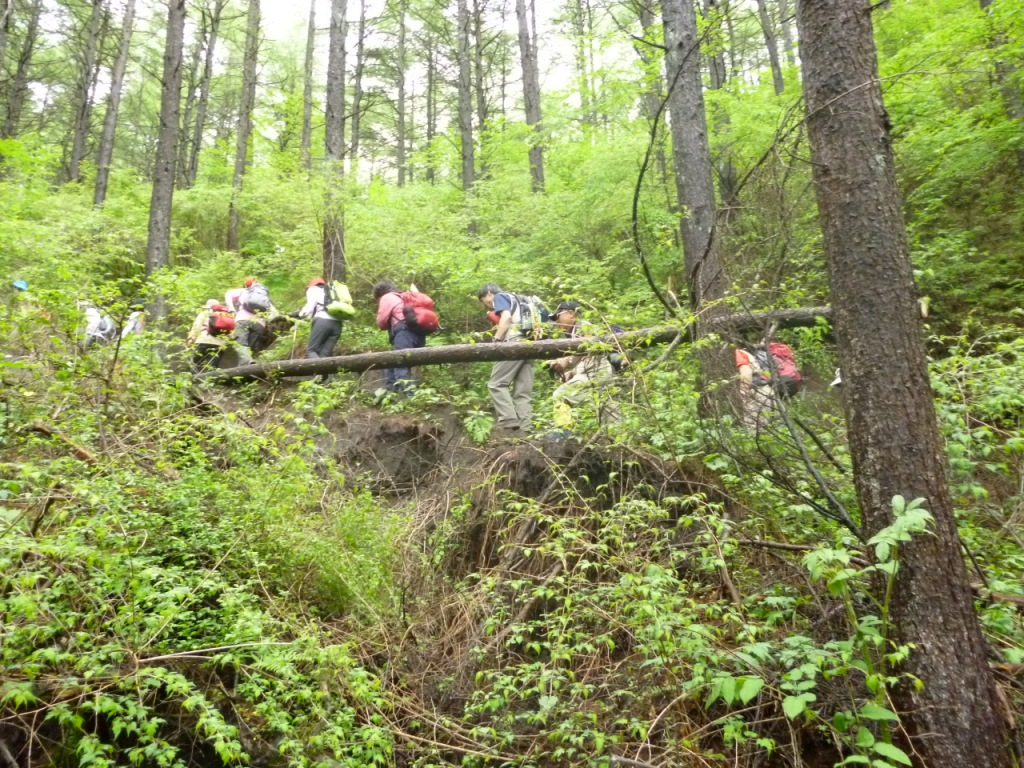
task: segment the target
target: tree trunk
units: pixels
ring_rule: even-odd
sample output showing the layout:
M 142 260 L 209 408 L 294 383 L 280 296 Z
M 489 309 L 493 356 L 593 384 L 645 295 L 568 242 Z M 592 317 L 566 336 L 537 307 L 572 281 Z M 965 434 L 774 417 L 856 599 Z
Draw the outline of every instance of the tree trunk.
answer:
M 7 108 L 3 127 L 2 138 L 10 138 L 15 136 L 19 130 L 22 109 L 29 92 L 28 87 L 29 68 L 36 50 L 39 31 L 39 24 L 43 6 L 42 0 L 35 0 L 29 7 L 29 16 L 24 38 L 19 51 L 14 74 L 10 82 L 7 93 Z
M 175 180 L 176 140 L 179 126 L 180 96 L 185 22 L 186 18 L 186 0 L 169 0 L 166 38 L 163 65 L 160 121 L 154 163 L 154 174 L 149 219 L 145 273 L 148 278 L 169 264 L 172 204 Z M 164 300 L 161 294 L 155 298 L 149 308 L 150 319 L 157 323 L 162 323 L 166 315 Z
M 695 311 L 701 311 L 706 304 L 724 296 L 726 285 L 721 261 L 713 239 L 715 200 L 701 77 L 695 10 L 690 0 L 663 0 L 662 7 L 665 32 L 667 77 L 670 84 L 674 84 L 669 98 L 675 174 L 679 201 L 683 214 L 681 221 L 681 236 L 684 253 L 684 267 L 690 293 L 690 306 Z
M 255 98 L 260 31 L 260 0 L 249 0 L 246 41 L 243 64 L 243 77 L 237 133 L 232 195 L 229 207 L 229 218 L 227 244 L 228 250 L 237 252 L 239 248 L 239 234 L 240 216 L 237 205 L 237 198 L 243 187 L 245 174 L 250 158 L 250 139 Z
M 184 82 L 188 84 L 185 93 L 178 142 L 179 146 L 177 163 L 178 187 L 188 188 L 187 175 L 191 151 L 192 129 L 201 77 L 200 69 L 208 35 L 208 15 L 204 6 L 201 10 L 201 19 L 198 31 L 194 39 L 187 69 L 185 71 Z
M 1018 132 L 1024 131 L 1024 98 L 1021 91 L 1020 81 L 1016 74 L 1017 65 L 1005 56 L 996 58 L 994 65 L 995 79 L 998 84 L 1007 116 L 1018 125 Z M 1006 36 L 1003 31 L 993 29 L 990 33 L 990 41 L 989 46 L 994 49 L 1006 45 Z M 1024 148 L 1018 144 L 1016 151 L 1017 166 L 1020 173 L 1024 177 Z M 979 0 L 980 10 L 987 12 L 993 0 Z
M 475 179 L 473 128 L 472 77 L 470 59 L 470 17 L 467 6 L 467 0 L 458 0 L 458 116 L 461 144 L 461 178 L 463 191 L 468 192 L 472 189 Z
M 106 196 L 116 134 L 117 120 L 133 30 L 135 9 L 135 0 L 126 0 L 117 54 L 111 74 L 110 88 L 107 99 L 107 106 L 97 154 L 97 172 L 94 191 L 94 206 L 99 207 L 103 205 Z
M 366 61 L 365 50 L 367 18 L 366 0 L 361 0 L 356 51 L 356 60 L 354 74 L 353 97 L 351 124 L 351 137 L 350 166 L 354 174 L 359 162 L 359 153 L 361 141 L 361 130 L 364 93 L 363 83 Z
M 346 264 L 344 240 L 343 195 L 345 145 L 344 133 L 346 34 L 346 0 L 332 0 L 329 35 L 329 53 L 325 107 L 325 162 L 326 184 L 325 207 L 323 230 L 323 277 L 329 281 L 346 279 Z
M 435 40 L 433 33 L 428 31 L 425 42 L 426 72 L 425 140 L 426 150 L 426 180 L 433 186 L 435 182 L 435 172 L 432 147 L 436 132 L 437 117 L 436 96 L 437 67 L 436 63 Z
M 766 0 L 757 0 L 758 13 L 769 58 L 775 93 L 780 96 L 784 90 L 784 85 L 776 37 L 768 10 Z
M 532 189 L 535 193 L 544 191 L 545 183 L 543 157 L 541 103 L 537 42 L 531 34 L 527 11 L 526 0 L 516 0 L 516 11 L 518 26 L 518 38 L 522 64 L 524 99 L 526 122 L 532 133 L 530 140 L 529 155 Z
M 799 0 L 797 14 L 812 171 L 821 218 L 844 385 L 850 446 L 864 531 L 868 537 L 892 522 L 892 497 L 923 498 L 935 521 L 932 532 L 901 545 L 890 612 L 895 643 L 913 645 L 899 672 L 913 675 L 924 684 L 919 691 L 906 678 L 893 695 L 922 764 L 947 768 L 1004 768 L 1010 764 L 1006 747 L 1007 731 L 986 659 L 987 647 L 975 616 L 946 478 L 946 463 L 931 392 L 888 125 L 879 82 L 869 0 Z
M 81 63 L 75 88 L 73 125 L 72 130 L 72 145 L 68 168 L 68 181 L 73 182 L 80 181 L 80 167 L 85 154 L 91 120 L 93 87 L 95 80 L 94 75 L 100 38 L 100 33 L 105 9 L 103 0 L 91 0 L 91 8 L 84 32 L 85 38 L 82 42 Z
M 725 210 L 724 216 L 727 222 L 731 217 L 731 213 L 738 205 L 738 182 L 737 173 L 728 150 L 723 150 L 717 162 L 717 171 L 719 194 Z M 725 44 L 719 46 L 715 46 L 709 55 L 710 87 L 716 90 L 724 88 L 728 81 L 728 73 L 725 57 Z M 717 0 L 704 0 L 703 15 L 709 24 L 718 25 L 722 23 L 729 11 L 727 3 L 718 4 Z M 727 133 L 730 122 L 728 113 L 719 109 L 712 113 L 711 122 L 717 134 Z
M 584 132 L 589 142 L 591 137 L 590 129 L 594 126 L 595 118 L 593 112 L 593 91 L 591 87 L 590 72 L 588 61 L 587 25 L 583 0 L 569 0 L 567 6 L 572 32 L 576 80 L 580 100 L 581 116 Z
M 789 0 L 778 0 L 778 4 L 779 22 L 785 50 L 785 54 L 788 64 L 792 67 L 796 66 L 796 60 L 794 42 L 792 33 Z
M 472 56 L 473 88 L 476 111 L 477 135 L 483 149 L 486 130 L 490 122 L 487 101 L 485 70 L 485 51 L 486 43 L 484 38 L 485 32 L 483 22 L 484 0 L 473 0 L 471 19 L 473 42 L 472 47 L 473 51 Z M 490 174 L 485 152 L 481 151 L 481 156 L 478 162 L 477 176 L 486 178 Z
M 300 150 L 301 163 L 303 168 L 309 171 L 311 167 L 311 158 L 313 70 L 315 49 L 316 27 L 316 0 L 311 0 L 310 5 L 307 32 L 304 65 L 303 106 L 303 117 Z
M 399 187 L 404 187 L 406 180 L 407 113 L 406 90 L 406 24 L 407 0 L 398 0 L 397 15 L 398 35 L 396 57 L 397 100 L 396 131 L 397 136 L 396 159 L 398 182 Z
M 194 185 L 197 178 L 199 161 L 208 107 L 216 45 L 223 10 L 226 4 L 226 0 L 215 0 L 210 20 L 209 33 L 205 54 L 203 74 L 201 82 L 193 129 L 193 135 L 190 147 L 190 154 L 186 176 L 186 188 Z
M 11 19 L 13 14 L 14 0 L 0 0 L 0 73 L 3 73 L 6 60 L 6 53 Z M 0 88 L 0 98 L 4 98 L 4 92 Z
M 237 378 L 250 380 L 265 378 L 274 373 L 297 376 L 351 371 L 355 372 L 399 366 L 416 366 L 515 360 L 553 359 L 570 353 L 585 354 L 591 346 L 590 354 L 606 354 L 612 349 L 635 349 L 674 341 L 679 335 L 688 333 L 689 329 L 669 327 L 644 329 L 600 337 L 548 340 L 526 343 L 489 343 L 434 346 L 416 349 L 366 353 L 317 359 L 288 360 L 238 367 L 209 373 L 209 378 L 220 380 Z M 740 314 L 720 317 L 710 322 L 710 326 L 719 331 L 759 330 L 775 324 L 779 327 L 810 327 L 831 316 L 830 307 L 818 307 Z

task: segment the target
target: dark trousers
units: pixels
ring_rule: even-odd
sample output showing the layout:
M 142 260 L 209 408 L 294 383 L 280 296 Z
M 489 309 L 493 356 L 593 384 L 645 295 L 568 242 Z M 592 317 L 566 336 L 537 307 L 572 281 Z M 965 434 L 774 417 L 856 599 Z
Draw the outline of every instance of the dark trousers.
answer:
M 310 359 L 329 357 L 333 355 L 335 345 L 340 337 L 343 325 L 341 320 L 315 318 L 312 322 L 310 334 L 307 344 L 305 358 Z
M 193 372 L 198 373 L 213 368 L 217 367 L 222 350 L 222 346 L 213 344 L 201 344 L 196 344 L 191 363 Z
M 395 325 L 391 332 L 391 341 L 393 349 L 400 350 L 419 348 L 425 346 L 426 340 L 423 334 L 408 329 L 403 323 Z M 397 367 L 384 370 L 385 386 L 389 391 L 398 391 L 407 389 L 412 381 L 412 369 L 408 367 Z

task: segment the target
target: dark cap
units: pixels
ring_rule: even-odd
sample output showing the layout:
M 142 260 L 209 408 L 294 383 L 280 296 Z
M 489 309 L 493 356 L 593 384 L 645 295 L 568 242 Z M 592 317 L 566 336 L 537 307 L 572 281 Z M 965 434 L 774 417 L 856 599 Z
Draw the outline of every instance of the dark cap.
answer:
M 581 305 L 578 301 L 572 300 L 570 301 L 564 301 L 559 303 L 552 314 L 553 317 L 557 317 L 561 312 L 566 311 L 578 312 Z

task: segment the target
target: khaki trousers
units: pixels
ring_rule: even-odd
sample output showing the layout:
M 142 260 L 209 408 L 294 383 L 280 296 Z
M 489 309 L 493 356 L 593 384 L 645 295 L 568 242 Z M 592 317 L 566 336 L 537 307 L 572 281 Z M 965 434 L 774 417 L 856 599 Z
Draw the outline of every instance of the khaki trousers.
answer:
M 496 414 L 498 426 L 506 428 L 528 431 L 531 425 L 532 413 L 532 393 L 534 378 L 534 366 L 532 360 L 524 361 L 501 361 L 494 364 L 489 381 L 489 390 Z

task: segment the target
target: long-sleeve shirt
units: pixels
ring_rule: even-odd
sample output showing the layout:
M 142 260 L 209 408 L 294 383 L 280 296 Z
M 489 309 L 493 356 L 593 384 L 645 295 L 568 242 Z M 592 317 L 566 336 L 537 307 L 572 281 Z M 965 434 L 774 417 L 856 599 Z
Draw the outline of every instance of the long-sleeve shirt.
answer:
M 383 330 L 390 330 L 393 325 L 405 320 L 403 309 L 404 302 L 399 293 L 391 292 L 382 296 L 379 301 L 376 321 L 379 328 Z
M 243 308 L 242 303 L 245 293 L 247 289 L 243 287 L 229 290 L 225 295 L 225 305 L 234 313 L 236 322 L 255 319 L 262 320 L 262 317 Z M 271 318 L 277 314 L 277 310 L 272 304 L 268 314 Z
M 334 319 L 325 309 L 327 302 L 327 291 L 325 285 L 315 285 L 307 288 L 306 293 L 306 303 L 298 312 L 299 317 L 305 318 L 322 319 Z

